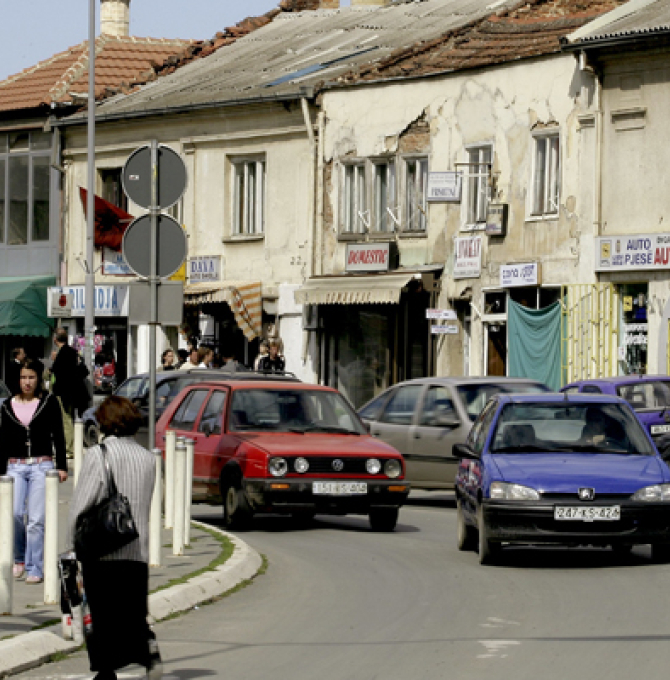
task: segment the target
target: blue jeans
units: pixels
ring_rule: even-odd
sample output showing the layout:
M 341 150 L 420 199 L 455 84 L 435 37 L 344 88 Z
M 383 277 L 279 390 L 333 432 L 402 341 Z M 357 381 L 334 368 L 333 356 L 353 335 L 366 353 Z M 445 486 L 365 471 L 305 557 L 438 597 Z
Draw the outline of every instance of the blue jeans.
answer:
M 54 468 L 54 464 L 51 460 L 36 464 L 9 464 L 7 474 L 14 479 L 14 563 L 25 563 L 26 572 L 28 576 L 43 577 L 46 472 Z M 27 511 L 27 525 L 25 520 Z

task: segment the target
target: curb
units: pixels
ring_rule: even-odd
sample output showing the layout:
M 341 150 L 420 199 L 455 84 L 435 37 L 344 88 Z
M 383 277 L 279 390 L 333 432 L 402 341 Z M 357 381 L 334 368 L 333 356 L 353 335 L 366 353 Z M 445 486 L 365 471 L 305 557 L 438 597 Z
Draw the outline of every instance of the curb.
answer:
M 193 524 L 224 535 L 234 544 L 233 555 L 223 564 L 210 571 L 190 579 L 186 582 L 149 595 L 149 619 L 152 624 L 160 621 L 174 614 L 191 609 L 195 606 L 225 593 L 244 581 L 254 577 L 262 565 L 262 557 L 239 538 L 220 529 L 194 520 Z M 81 643 L 65 640 L 51 629 L 60 629 L 60 623 L 38 631 L 21 634 L 0 643 L 0 679 L 42 665 L 54 654 L 74 652 L 81 647 Z

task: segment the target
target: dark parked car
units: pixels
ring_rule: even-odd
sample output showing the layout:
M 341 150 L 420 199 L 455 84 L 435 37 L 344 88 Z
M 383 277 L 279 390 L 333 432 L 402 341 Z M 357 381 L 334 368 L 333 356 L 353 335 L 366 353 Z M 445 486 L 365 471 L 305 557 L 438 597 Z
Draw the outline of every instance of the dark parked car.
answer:
M 543 384 L 529 379 L 497 377 L 476 378 L 468 377 L 433 377 L 402 382 L 388 389 L 359 410 L 359 416 L 370 426 L 370 433 L 398 449 L 406 461 L 407 477 L 413 488 L 434 489 L 453 489 L 458 460 L 452 454 L 453 444 L 464 442 L 475 420 L 491 396 L 500 393 L 545 393 L 551 390 Z
M 670 560 L 670 470 L 628 403 L 614 396 L 577 394 L 517 395 L 500 394 L 491 399 L 473 427 L 466 443 L 454 446 L 454 454 L 461 459 L 456 480 L 457 516 L 457 543 L 460 550 L 478 549 L 481 564 L 493 563 L 505 544 L 550 544 L 610 546 L 619 553 L 628 553 L 635 544 L 651 544 L 653 557 L 657 562 Z

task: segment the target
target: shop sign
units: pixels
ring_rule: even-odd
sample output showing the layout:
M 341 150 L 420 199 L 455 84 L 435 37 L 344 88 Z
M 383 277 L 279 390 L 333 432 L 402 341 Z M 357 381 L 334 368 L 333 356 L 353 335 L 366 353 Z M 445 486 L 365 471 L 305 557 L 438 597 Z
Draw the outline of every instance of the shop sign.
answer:
M 455 245 L 455 255 L 453 275 L 453 279 L 472 278 L 479 278 L 481 275 L 481 251 L 482 237 L 476 236 L 477 237 L 457 238 L 454 239 Z
M 458 325 L 432 325 L 431 328 L 431 334 L 458 334 Z
M 124 257 L 122 252 L 118 252 L 104 246 L 103 250 L 102 273 L 105 275 L 114 275 L 135 276 L 134 272 L 129 267 Z
M 596 238 L 596 254 L 595 271 L 651 270 L 665 270 L 670 269 L 670 234 L 666 233 L 656 234 L 600 237 Z
M 63 317 L 68 318 L 72 316 L 73 296 L 64 292 L 49 290 L 49 317 Z
M 451 171 L 449 172 L 430 172 L 428 177 L 427 198 L 427 202 L 461 202 L 462 173 Z
M 539 267 L 539 263 L 522 263 L 524 264 L 501 265 L 500 270 L 500 283 L 501 287 L 505 288 L 521 286 L 536 286 L 541 284 Z
M 96 285 L 95 290 L 95 317 L 128 317 L 128 285 Z M 85 317 L 85 285 L 80 285 L 48 288 L 48 303 L 47 316 L 52 316 L 52 299 L 55 294 L 64 294 L 72 296 L 72 308 L 70 317 Z
M 649 343 L 647 342 L 648 334 L 648 325 L 644 322 L 639 324 L 624 324 L 623 328 L 624 332 L 624 343 L 626 346 L 635 345 L 640 345 L 645 346 Z
M 426 309 L 426 319 L 453 320 L 457 320 L 457 315 L 454 310 L 440 309 Z
M 502 237 L 507 234 L 508 212 L 508 204 L 502 203 L 488 203 L 485 231 L 487 235 L 497 237 Z
M 385 243 L 347 244 L 345 271 L 389 271 L 390 251 L 391 253 L 390 243 Z
M 221 281 L 221 256 L 198 256 L 189 259 L 188 269 L 189 279 L 190 283 L 201 282 L 206 282 Z

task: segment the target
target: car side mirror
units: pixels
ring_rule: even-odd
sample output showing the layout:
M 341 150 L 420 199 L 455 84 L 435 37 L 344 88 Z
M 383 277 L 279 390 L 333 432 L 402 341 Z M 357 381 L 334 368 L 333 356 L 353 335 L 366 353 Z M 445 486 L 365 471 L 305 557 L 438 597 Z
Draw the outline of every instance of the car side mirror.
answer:
M 455 428 L 461 425 L 460 420 L 456 417 L 452 415 L 448 414 L 439 414 L 435 419 L 435 424 L 440 427 L 449 428 Z
M 467 444 L 458 443 L 453 445 L 452 452 L 453 456 L 458 459 L 477 460 L 480 458 Z
M 206 437 L 209 437 L 212 433 L 212 427 L 211 423 L 207 422 L 203 425 L 203 426 L 202 430 Z
M 364 421 L 363 419 L 362 423 L 367 433 L 370 434 L 371 430 L 371 425 L 369 421 Z

